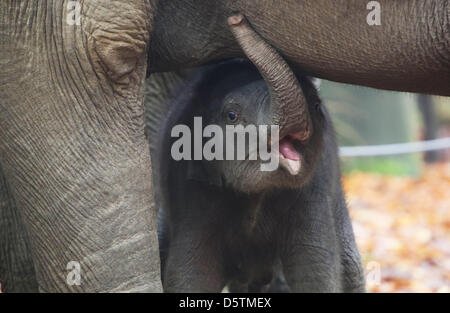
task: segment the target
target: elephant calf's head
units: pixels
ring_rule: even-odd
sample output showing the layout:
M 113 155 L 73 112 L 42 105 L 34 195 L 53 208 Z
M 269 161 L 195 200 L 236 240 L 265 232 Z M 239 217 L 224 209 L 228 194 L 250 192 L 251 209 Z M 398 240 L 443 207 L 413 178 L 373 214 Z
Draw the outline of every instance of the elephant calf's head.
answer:
M 298 81 L 294 76 L 295 82 L 303 89 L 299 89 L 309 120 L 308 135 L 305 139 L 302 120 L 290 120 L 288 116 L 282 115 L 290 112 L 281 110 L 274 102 L 271 89 L 261 75 L 257 68 L 247 61 L 231 61 L 213 67 L 202 76 L 198 93 L 202 99 L 195 102 L 193 116 L 202 117 L 202 125 L 206 130 L 211 124 L 220 127 L 222 135 L 223 159 L 201 160 L 202 170 L 195 169 L 196 173 L 200 172 L 207 173 L 209 182 L 224 184 L 238 191 L 247 193 L 260 192 L 280 188 L 297 188 L 309 181 L 320 156 L 322 141 L 323 115 L 316 89 L 308 78 L 300 77 Z M 265 170 L 263 164 L 271 163 L 275 157 L 276 166 Z M 270 126 L 277 125 L 280 132 L 275 133 Z M 296 116 L 295 110 L 302 110 L 297 105 L 291 108 Z M 265 158 L 261 155 L 261 151 L 268 154 Z M 287 125 L 285 121 L 291 121 Z

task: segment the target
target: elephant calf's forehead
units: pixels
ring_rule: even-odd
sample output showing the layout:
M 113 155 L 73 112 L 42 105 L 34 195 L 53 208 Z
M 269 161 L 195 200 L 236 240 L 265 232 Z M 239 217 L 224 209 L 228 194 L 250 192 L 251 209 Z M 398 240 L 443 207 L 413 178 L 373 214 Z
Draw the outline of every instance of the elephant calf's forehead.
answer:
M 235 103 L 243 105 L 253 104 L 257 103 L 258 104 L 262 104 L 266 103 L 269 99 L 269 90 L 264 80 L 258 80 L 237 88 L 231 91 L 226 95 L 225 100 L 226 103 Z

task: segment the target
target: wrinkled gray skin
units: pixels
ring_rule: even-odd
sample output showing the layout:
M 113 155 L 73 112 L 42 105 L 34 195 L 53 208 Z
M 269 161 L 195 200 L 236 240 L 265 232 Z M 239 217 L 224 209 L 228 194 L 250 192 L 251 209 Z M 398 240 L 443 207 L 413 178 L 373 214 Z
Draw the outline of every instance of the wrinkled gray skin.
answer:
M 244 0 L 163 0 L 138 0 L 123 1 L 81 0 L 81 25 L 74 26 L 67 24 L 69 0 L 2 0 L 0 4 L 0 164 L 9 192 L 3 194 L 1 218 L 2 232 L 22 241 L 28 233 L 29 243 L 19 247 L 6 240 L 0 240 L 0 278 L 5 290 L 19 290 L 26 285 L 33 291 L 160 291 L 158 250 L 152 197 L 151 174 L 148 144 L 144 133 L 143 102 L 145 73 L 172 70 L 232 57 L 245 57 L 227 24 L 227 18 L 236 11 L 244 13 L 257 32 L 284 55 L 295 69 L 311 75 L 339 81 L 381 88 L 450 95 L 448 0 L 382 1 L 382 26 L 369 26 L 364 22 L 367 14 L 366 1 L 348 0 L 295 1 Z M 69 286 L 66 282 L 68 261 L 79 261 L 83 272 L 81 286 Z M 13 263 L 18 259 L 29 261 Z
M 46 292 L 77 291 L 94 292 L 161 291 L 156 223 L 156 215 L 153 208 L 149 147 L 144 131 L 143 105 L 144 83 L 147 65 L 147 51 L 153 20 L 155 2 L 141 1 L 81 1 L 82 9 L 81 26 L 66 24 L 68 1 L 7 0 L 0 3 L 1 38 L 0 107 L 0 162 L 8 192 L 0 197 L 8 197 L 8 209 L 1 205 L 0 278 L 4 291 L 37 291 Z M 69 285 L 67 264 L 72 261 L 79 262 L 81 269 L 81 285 Z
M 34 277 L 35 273 L 30 252 L 29 239 L 28 235 L 24 226 L 22 218 L 18 216 L 19 212 L 3 173 L 1 166 L 0 169 L 0 254 L 2 258 L 0 263 L 0 267 L 2 290 L 12 292 L 27 292 L 37 290 L 36 282 L 27 278 Z
M 371 26 L 366 23 L 367 14 L 371 11 L 366 8 L 368 1 L 356 0 L 325 0 L 309 1 L 287 0 L 283 1 L 261 0 L 235 0 L 209 1 L 166 0 L 161 2 L 156 16 L 151 48 L 152 71 L 176 70 L 182 67 L 230 57 L 243 57 L 242 52 L 227 28 L 226 19 L 236 11 L 245 15 L 257 33 L 281 53 L 295 70 L 307 75 L 342 82 L 384 89 L 438 94 L 450 96 L 450 39 L 450 0 L 411 0 L 403 1 L 381 0 L 381 26 Z
M 174 161 L 171 155 L 171 146 L 176 139 L 169 136 L 173 125 L 184 124 L 193 127 L 193 116 L 203 117 L 203 125 L 216 124 L 224 129 L 226 125 L 264 125 L 271 120 L 270 114 L 273 103 L 266 83 L 250 63 L 227 62 L 200 70 L 182 86 L 169 104 L 171 111 L 162 126 L 160 137 L 153 154 L 157 166 L 153 169 L 160 179 L 155 182 L 161 201 L 159 223 L 163 286 L 165 292 L 219 292 L 228 284 L 231 291 L 270 292 L 352 292 L 364 290 L 364 278 L 341 186 L 336 143 L 331 122 L 311 82 L 305 78 L 298 78 L 309 108 L 313 129 L 310 137 L 306 142 L 297 141 L 293 144 L 301 156 L 301 170 L 295 177 L 282 167 L 273 172 L 260 172 L 259 167 L 260 161 Z M 239 111 L 237 120 L 231 121 L 226 114 Z

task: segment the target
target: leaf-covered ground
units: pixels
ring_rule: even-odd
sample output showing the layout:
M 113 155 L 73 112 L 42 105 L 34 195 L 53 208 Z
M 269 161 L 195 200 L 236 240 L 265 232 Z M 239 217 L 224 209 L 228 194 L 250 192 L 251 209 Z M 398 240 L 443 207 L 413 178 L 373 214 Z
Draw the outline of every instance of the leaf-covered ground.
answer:
M 373 292 L 450 292 L 450 163 L 427 167 L 420 178 L 399 177 L 362 173 L 351 174 L 344 177 L 343 181 L 357 242 L 366 272 L 367 284 L 367 290 Z
M 367 290 L 374 292 L 450 292 L 450 163 L 426 167 L 421 178 L 399 177 L 362 173 L 351 174 L 344 177 L 343 181 L 357 242 L 366 272 L 367 284 Z

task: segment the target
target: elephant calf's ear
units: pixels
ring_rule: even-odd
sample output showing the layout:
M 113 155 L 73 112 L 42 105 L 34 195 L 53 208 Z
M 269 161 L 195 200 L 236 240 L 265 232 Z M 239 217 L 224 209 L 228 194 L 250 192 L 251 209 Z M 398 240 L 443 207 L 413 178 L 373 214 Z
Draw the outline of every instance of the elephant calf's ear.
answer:
M 188 179 L 198 181 L 210 185 L 219 187 L 223 187 L 222 177 L 219 170 L 215 169 L 211 166 L 206 165 L 201 161 L 188 161 L 187 174 Z

